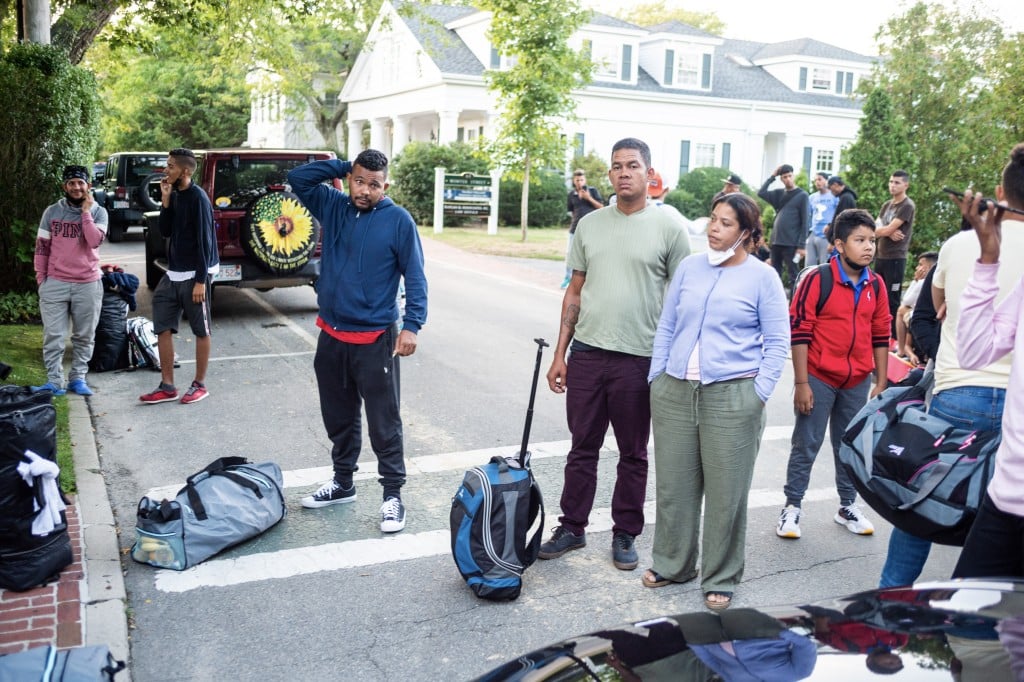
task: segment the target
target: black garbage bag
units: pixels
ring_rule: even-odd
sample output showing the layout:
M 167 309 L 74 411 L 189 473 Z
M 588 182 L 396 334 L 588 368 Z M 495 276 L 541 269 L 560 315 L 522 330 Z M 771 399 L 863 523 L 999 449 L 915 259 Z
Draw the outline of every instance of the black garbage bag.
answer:
M 95 334 L 95 343 L 92 357 L 88 363 L 91 371 L 102 372 L 129 367 L 127 324 L 128 304 L 120 293 L 108 290 L 104 291 L 101 311 Z

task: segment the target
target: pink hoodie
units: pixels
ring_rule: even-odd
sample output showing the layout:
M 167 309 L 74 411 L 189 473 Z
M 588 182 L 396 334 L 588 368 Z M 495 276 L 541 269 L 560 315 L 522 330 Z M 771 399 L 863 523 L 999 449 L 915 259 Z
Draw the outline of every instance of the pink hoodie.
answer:
M 105 209 L 94 204 L 90 212 L 83 213 L 80 208 L 70 205 L 65 198 L 46 208 L 38 228 L 34 261 L 37 285 L 51 277 L 63 282 L 76 283 L 92 282 L 101 279 L 98 249 L 102 242 L 107 228 L 107 214 Z
M 961 314 L 956 334 L 959 361 L 962 367 L 973 370 L 984 367 L 1014 350 L 1002 422 L 1002 440 L 995 461 L 995 471 L 988 488 L 989 495 L 1000 510 L 1024 518 L 1024 278 L 1020 279 L 999 306 L 995 307 L 994 302 L 999 290 L 997 278 L 1000 263 L 986 264 L 977 261 L 971 278 L 961 297 Z

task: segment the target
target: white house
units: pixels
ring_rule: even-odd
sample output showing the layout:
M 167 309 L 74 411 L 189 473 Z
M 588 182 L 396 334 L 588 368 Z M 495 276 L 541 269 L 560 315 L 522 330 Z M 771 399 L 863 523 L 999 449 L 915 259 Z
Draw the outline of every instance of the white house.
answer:
M 840 170 L 840 149 L 856 137 L 862 104 L 852 96 L 859 80 L 868 73 L 874 59 L 808 38 L 772 44 L 721 38 L 676 21 L 644 28 L 597 12 L 571 39 L 574 46 L 588 50 L 597 66 L 592 83 L 576 92 L 578 121 L 567 123 L 564 131 L 580 154 L 593 150 L 606 157 L 615 141 L 627 135 L 645 140 L 652 148 L 653 164 L 671 187 L 689 168 L 723 165 L 756 186 L 780 163 L 828 173 Z M 486 87 L 485 70 L 506 67 L 508 62 L 492 47 L 486 35 L 491 14 L 470 7 L 408 4 L 399 13 L 392 2 L 385 1 L 339 97 L 348 104 L 348 157 L 353 158 L 362 148 L 364 126 L 369 125 L 369 145 L 394 156 L 410 141 L 470 141 L 489 132 L 497 121 L 495 99 Z

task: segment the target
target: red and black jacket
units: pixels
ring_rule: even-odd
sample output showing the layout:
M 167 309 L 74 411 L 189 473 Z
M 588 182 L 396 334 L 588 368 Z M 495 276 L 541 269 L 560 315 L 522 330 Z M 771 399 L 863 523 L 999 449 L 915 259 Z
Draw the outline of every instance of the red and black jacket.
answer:
M 874 348 L 889 346 L 891 317 L 885 285 L 877 274 L 868 269 L 868 277 L 857 300 L 853 285 L 840 275 L 838 259 L 832 258 L 829 262 L 833 283 L 825 301 L 819 303 L 822 286 L 822 275 L 818 269 L 809 272 L 800 282 L 790 304 L 791 346 L 808 345 L 808 374 L 836 388 L 848 388 L 859 384 L 875 369 Z

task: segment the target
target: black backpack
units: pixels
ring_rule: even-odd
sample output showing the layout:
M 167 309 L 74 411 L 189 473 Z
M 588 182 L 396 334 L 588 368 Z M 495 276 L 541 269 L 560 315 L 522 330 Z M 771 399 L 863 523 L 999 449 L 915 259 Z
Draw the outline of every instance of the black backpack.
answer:
M 819 291 L 819 296 L 815 307 L 816 315 L 820 315 L 823 309 L 825 304 L 831 293 L 834 285 L 834 277 L 830 265 L 830 261 L 825 263 L 806 267 L 799 273 L 794 290 L 795 292 L 801 286 L 805 278 L 812 277 L 814 272 L 818 272 L 821 279 Z M 877 301 L 880 289 L 879 276 L 873 272 L 870 275 L 870 281 Z

